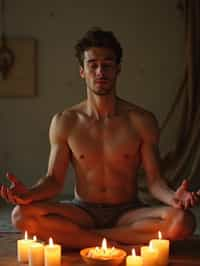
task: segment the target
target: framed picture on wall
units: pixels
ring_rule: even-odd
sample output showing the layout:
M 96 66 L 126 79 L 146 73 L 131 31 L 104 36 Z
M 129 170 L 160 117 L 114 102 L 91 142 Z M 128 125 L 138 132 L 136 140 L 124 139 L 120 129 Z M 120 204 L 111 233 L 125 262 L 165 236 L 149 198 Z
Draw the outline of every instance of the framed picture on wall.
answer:
M 29 97 L 36 96 L 36 40 L 32 39 L 6 39 L 7 46 L 12 52 L 14 56 L 14 63 L 5 79 L 0 72 L 0 97 Z

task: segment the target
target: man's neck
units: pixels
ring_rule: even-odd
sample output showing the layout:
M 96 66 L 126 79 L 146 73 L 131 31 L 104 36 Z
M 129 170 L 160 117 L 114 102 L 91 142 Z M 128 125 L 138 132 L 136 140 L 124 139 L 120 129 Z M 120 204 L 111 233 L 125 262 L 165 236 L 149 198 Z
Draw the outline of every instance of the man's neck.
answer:
M 104 96 L 92 95 L 92 97 L 89 96 L 87 100 L 87 107 L 88 115 L 98 120 L 108 118 L 113 116 L 117 114 L 117 97 L 114 95 L 109 95 Z

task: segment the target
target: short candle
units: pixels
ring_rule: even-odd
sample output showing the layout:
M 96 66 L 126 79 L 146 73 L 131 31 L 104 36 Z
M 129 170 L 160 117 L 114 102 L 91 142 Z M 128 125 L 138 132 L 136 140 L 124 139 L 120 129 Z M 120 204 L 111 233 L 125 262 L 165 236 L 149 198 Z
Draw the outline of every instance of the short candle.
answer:
M 28 257 L 29 249 L 30 245 L 35 241 L 31 239 L 28 239 L 28 234 L 26 230 L 25 233 L 24 239 L 17 240 L 17 257 L 19 262 L 26 263 L 28 262 Z
M 44 250 L 44 258 L 45 266 L 60 266 L 61 264 L 61 245 L 55 244 L 54 245 L 53 241 L 51 237 L 49 240 L 49 245 L 45 245 Z
M 132 255 L 127 256 L 126 259 L 126 266 L 142 266 L 143 264 L 143 260 L 141 256 L 137 256 L 135 252 L 135 249 L 132 249 Z
M 162 235 L 160 231 L 158 233 L 158 239 L 152 239 L 150 242 L 150 243 L 153 248 L 158 250 L 158 258 L 157 260 L 158 266 L 166 266 L 168 264 L 169 254 L 169 240 L 163 239 L 162 240 Z
M 151 244 L 150 246 L 145 246 L 141 247 L 141 255 L 143 259 L 143 266 L 156 266 L 158 256 L 158 252 L 157 249 L 152 248 Z
M 36 242 L 36 238 L 34 243 L 30 244 L 29 251 L 29 266 L 43 266 L 44 264 L 44 245 L 42 243 Z

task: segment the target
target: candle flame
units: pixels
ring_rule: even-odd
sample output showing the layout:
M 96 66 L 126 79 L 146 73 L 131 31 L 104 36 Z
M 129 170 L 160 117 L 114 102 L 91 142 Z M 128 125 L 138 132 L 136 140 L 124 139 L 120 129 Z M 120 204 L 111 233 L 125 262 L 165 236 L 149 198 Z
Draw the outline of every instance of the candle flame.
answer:
M 160 230 L 158 233 L 158 238 L 161 239 L 162 239 L 162 234 Z
M 153 250 L 153 246 L 151 241 L 149 244 L 149 248 L 152 250 Z
M 136 253 L 134 247 L 132 250 L 132 256 L 136 256 Z
M 54 242 L 53 244 L 53 239 L 51 238 L 49 238 L 49 245 L 52 246 L 53 246 Z
M 105 250 L 107 249 L 107 243 L 105 237 L 102 242 L 102 249 Z
M 28 238 L 28 234 L 26 230 L 25 233 L 24 239 L 27 240 Z
M 36 243 L 37 239 L 37 238 L 34 234 L 33 238 L 33 242 L 34 240 Z
M 135 249 L 133 247 L 132 252 L 132 256 L 136 256 Z

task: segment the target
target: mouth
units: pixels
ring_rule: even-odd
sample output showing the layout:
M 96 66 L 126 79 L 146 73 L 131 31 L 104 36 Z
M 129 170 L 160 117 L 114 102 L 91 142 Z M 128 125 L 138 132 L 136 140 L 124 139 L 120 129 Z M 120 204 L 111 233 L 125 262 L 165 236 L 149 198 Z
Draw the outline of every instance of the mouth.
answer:
M 108 80 L 106 79 L 99 79 L 101 80 L 96 80 L 95 83 L 98 84 L 104 84 L 108 83 Z

